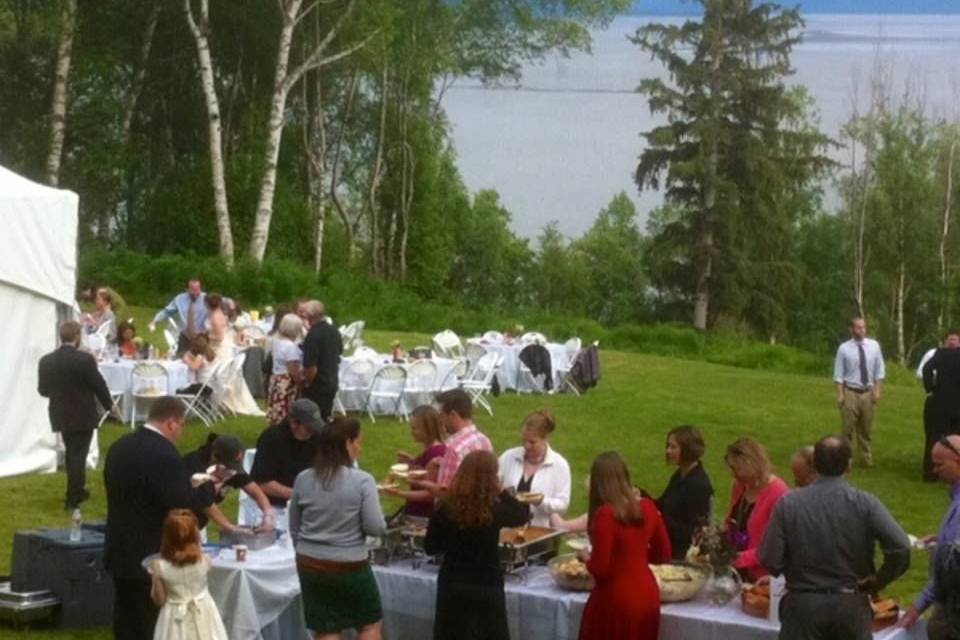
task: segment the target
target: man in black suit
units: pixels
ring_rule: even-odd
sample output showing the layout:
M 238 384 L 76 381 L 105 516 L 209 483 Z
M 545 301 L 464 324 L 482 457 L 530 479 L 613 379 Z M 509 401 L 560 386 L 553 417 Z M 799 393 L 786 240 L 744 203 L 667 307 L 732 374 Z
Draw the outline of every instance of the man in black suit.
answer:
M 113 404 L 109 390 L 92 355 L 78 349 L 81 333 L 81 326 L 78 322 L 68 321 L 61 324 L 59 331 L 61 346 L 55 351 L 42 357 L 38 366 L 38 391 L 41 396 L 49 398 L 49 417 L 52 430 L 60 434 L 65 446 L 65 465 L 67 474 L 66 509 L 73 510 L 90 496 L 85 484 L 85 464 L 93 434 L 99 423 L 97 400 L 105 409 L 110 410 Z
M 323 421 L 330 421 L 335 397 L 338 390 L 338 374 L 341 356 L 343 349 L 341 337 L 338 330 L 327 320 L 323 303 L 316 300 L 310 300 L 304 304 L 304 312 L 310 327 L 302 345 L 303 357 L 304 383 L 303 396 L 318 404 Z
M 113 632 L 116 640 L 140 640 L 152 638 L 158 612 L 150 597 L 151 579 L 141 564 L 144 558 L 160 551 L 164 519 L 170 509 L 185 508 L 201 511 L 213 504 L 218 487 L 209 482 L 194 488 L 184 462 L 175 445 L 183 431 L 185 420 L 185 405 L 173 396 L 156 399 L 151 407 L 146 424 L 133 433 L 123 436 L 110 449 L 106 458 L 104 473 L 108 504 L 105 549 L 105 567 L 113 577 L 115 592 Z
M 927 435 L 928 442 L 932 441 L 931 447 L 943 436 L 960 433 L 960 349 L 951 347 L 953 343 L 948 341 L 946 346 L 938 349 L 922 368 L 923 381 L 925 389 L 929 393 L 929 416 L 931 425 Z M 951 329 L 947 336 L 957 335 L 957 330 Z

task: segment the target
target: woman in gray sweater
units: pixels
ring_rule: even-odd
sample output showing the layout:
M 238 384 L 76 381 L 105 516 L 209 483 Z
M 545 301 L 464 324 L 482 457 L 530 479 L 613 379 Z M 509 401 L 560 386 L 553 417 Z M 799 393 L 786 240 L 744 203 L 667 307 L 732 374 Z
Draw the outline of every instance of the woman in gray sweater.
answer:
M 338 418 L 325 426 L 321 432 L 315 466 L 297 475 L 289 505 L 289 531 L 295 543 L 297 569 L 300 581 L 306 623 L 318 640 L 339 638 L 343 629 L 357 629 L 359 640 L 380 640 L 382 630 L 382 611 L 377 585 L 369 564 L 365 536 L 381 536 L 386 528 L 374 477 L 352 466 L 362 450 L 362 436 L 359 420 Z

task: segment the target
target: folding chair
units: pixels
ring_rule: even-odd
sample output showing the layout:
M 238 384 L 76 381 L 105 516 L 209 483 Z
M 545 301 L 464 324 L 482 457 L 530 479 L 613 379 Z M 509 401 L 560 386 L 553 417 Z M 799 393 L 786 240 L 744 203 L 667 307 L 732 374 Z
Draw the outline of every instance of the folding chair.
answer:
M 140 362 L 135 365 L 132 372 L 131 412 L 130 425 L 133 429 L 139 415 L 138 411 L 142 401 L 150 405 L 158 398 L 167 395 L 169 383 L 167 370 L 157 362 Z
M 232 414 L 237 415 L 231 409 L 224 404 L 223 399 L 228 389 L 232 388 L 238 378 L 239 378 L 243 384 L 247 384 L 243 379 L 243 365 L 246 358 L 246 352 L 241 350 L 232 358 L 222 365 L 219 378 L 222 383 L 219 389 L 219 396 L 216 387 L 214 387 L 214 393 L 211 397 L 217 400 L 216 408 L 222 418 L 224 408 Z M 211 376 L 211 383 L 213 379 Z
M 359 320 L 339 328 L 344 350 L 345 351 L 359 347 L 363 345 L 363 334 L 365 326 L 365 321 Z
M 171 332 L 169 328 L 163 328 L 163 334 L 164 338 L 168 346 L 168 351 L 172 354 L 176 354 L 177 349 L 178 345 L 178 339 L 175 334 Z
M 216 421 L 216 417 L 211 407 L 213 392 L 211 381 L 218 377 L 224 366 L 224 362 L 213 364 L 213 368 L 206 380 L 201 386 L 196 393 L 192 394 L 188 393 L 178 393 L 174 394 L 177 398 L 182 400 L 186 406 L 186 415 L 188 419 L 191 414 L 199 418 L 209 429 Z
M 502 357 L 495 352 L 487 352 L 477 363 L 461 383 L 461 387 L 470 395 L 472 402 L 485 408 L 489 414 L 493 417 L 493 408 L 487 396 L 491 393 L 493 379 Z
M 549 371 L 543 374 L 534 375 L 530 369 L 524 362 L 523 354 L 529 349 L 546 349 L 538 343 L 530 343 L 522 349 L 518 358 L 518 366 L 516 386 L 517 393 L 545 393 L 548 377 L 552 375 Z M 549 353 L 545 357 L 550 358 Z
M 466 351 L 466 359 L 470 367 L 474 366 L 488 351 L 482 344 L 475 342 L 471 342 L 467 344 Z
M 334 410 L 339 411 L 342 415 L 346 415 L 347 409 L 361 411 L 365 408 L 366 396 L 369 391 L 377 367 L 372 360 L 360 358 L 354 360 L 348 364 L 346 369 L 340 377 L 340 382 L 334 403 Z
M 353 357 L 356 358 L 363 358 L 372 361 L 376 361 L 381 359 L 381 356 L 372 348 L 365 346 L 359 346 L 354 350 Z
M 441 392 L 460 387 L 461 381 L 468 373 L 470 369 L 467 360 L 458 360 L 454 366 L 448 371 L 439 385 L 437 391 Z
M 503 342 L 504 338 L 503 333 L 496 331 L 488 331 L 483 334 L 482 339 L 489 342 Z
M 407 377 L 403 392 L 405 413 L 411 408 L 415 408 L 422 405 L 431 404 L 438 391 L 437 385 L 438 369 L 436 363 L 429 360 L 419 360 L 407 367 Z M 410 404 L 406 403 L 409 398 Z
M 115 409 L 117 415 L 121 416 L 120 421 L 123 422 L 122 404 L 122 400 L 125 394 L 123 391 L 119 391 L 109 390 L 111 399 L 111 407 L 109 410 L 105 410 L 98 421 L 98 428 L 101 427 L 106 420 Z
M 83 340 L 87 348 L 98 361 L 105 351 L 107 344 L 106 338 L 97 333 L 84 334 Z
M 458 335 L 450 330 L 445 330 L 435 335 L 432 342 L 434 353 L 441 356 L 451 358 L 464 358 L 463 346 Z
M 408 416 L 402 401 L 407 375 L 406 369 L 398 364 L 388 364 L 379 369 L 374 376 L 367 395 L 366 411 L 371 420 L 375 423 L 374 404 L 379 399 L 393 401 L 393 414 L 405 420 Z

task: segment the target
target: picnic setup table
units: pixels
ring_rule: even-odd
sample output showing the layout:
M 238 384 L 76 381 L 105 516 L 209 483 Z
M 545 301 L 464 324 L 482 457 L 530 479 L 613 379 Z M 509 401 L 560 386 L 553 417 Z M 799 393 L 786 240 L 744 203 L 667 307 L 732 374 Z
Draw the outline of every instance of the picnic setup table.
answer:
M 99 370 L 111 392 L 122 394 L 122 401 L 117 403 L 123 413 L 124 420 L 129 420 L 133 409 L 132 395 L 134 378 L 133 373 L 137 364 L 148 362 L 159 364 L 166 372 L 166 376 L 161 386 L 157 388 L 157 395 L 174 395 L 178 389 L 183 388 L 190 384 L 188 367 L 181 360 L 162 360 L 148 361 L 119 358 L 112 361 L 108 360 L 97 363 Z
M 278 544 L 260 551 L 249 551 L 247 562 L 236 562 L 232 549 L 223 549 L 214 560 L 209 579 L 210 591 L 222 615 L 229 637 L 236 640 L 307 640 L 310 636 L 303 624 L 299 585 L 295 568 L 294 551 L 282 538 Z M 527 640 L 576 640 L 582 614 L 589 593 L 562 590 L 555 585 L 545 566 L 528 566 L 506 577 L 505 592 L 511 638 Z M 382 602 L 385 640 L 429 639 L 432 635 L 438 565 L 420 560 L 404 559 L 373 567 Z M 662 605 L 660 640 L 776 640 L 779 626 L 767 620 L 749 616 L 740 610 L 739 598 L 721 608 L 699 598 L 692 601 Z M 875 640 L 921 640 L 927 637 L 922 620 L 910 630 L 889 628 L 874 634 Z

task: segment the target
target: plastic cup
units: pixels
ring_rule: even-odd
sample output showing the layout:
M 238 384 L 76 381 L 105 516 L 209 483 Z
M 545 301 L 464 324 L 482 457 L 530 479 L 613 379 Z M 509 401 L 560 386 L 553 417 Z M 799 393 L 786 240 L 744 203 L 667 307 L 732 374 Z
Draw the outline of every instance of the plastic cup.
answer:
M 245 545 L 234 545 L 233 548 L 235 552 L 235 558 L 237 562 L 245 562 L 247 558 L 248 547 Z

